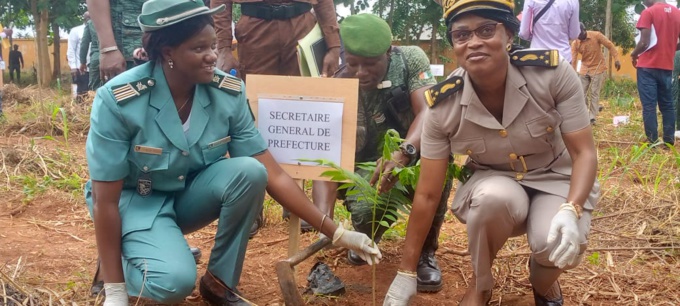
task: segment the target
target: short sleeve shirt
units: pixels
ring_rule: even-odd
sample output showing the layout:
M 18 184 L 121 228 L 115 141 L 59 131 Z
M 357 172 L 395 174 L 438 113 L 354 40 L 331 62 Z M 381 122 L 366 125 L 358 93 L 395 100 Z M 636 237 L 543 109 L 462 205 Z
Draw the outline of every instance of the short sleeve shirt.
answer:
M 639 68 L 651 68 L 667 70 L 673 70 L 673 60 L 680 33 L 680 10 L 674 6 L 664 3 L 657 3 L 644 10 L 641 14 L 636 27 L 639 29 L 650 29 L 654 26 L 657 42 L 655 46 L 639 55 L 637 66 Z

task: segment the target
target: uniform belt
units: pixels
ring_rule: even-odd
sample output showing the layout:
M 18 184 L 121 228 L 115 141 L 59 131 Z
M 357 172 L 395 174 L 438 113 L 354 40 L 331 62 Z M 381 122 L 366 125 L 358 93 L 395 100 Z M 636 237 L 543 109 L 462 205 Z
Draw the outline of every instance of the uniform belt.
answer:
M 275 5 L 263 3 L 245 3 L 241 4 L 241 13 L 244 15 L 269 21 L 274 19 L 279 20 L 284 20 L 293 18 L 308 12 L 312 9 L 312 5 L 309 3 L 294 2 L 291 4 L 279 5 Z
M 504 171 L 527 172 L 548 166 L 564 154 L 565 148 L 540 154 L 524 155 L 525 156 L 517 155 L 508 158 L 510 162 L 499 164 L 484 164 L 471 160 L 475 164 L 479 165 L 482 168 L 488 168 L 496 170 Z

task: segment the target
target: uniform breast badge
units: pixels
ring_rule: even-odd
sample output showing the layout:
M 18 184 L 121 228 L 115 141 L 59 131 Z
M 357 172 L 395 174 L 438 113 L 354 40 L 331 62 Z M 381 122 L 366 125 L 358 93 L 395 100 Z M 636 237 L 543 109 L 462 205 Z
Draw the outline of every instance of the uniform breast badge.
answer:
M 147 173 L 143 173 L 139 178 L 137 184 L 137 191 L 140 196 L 144 197 L 149 196 L 152 192 L 152 181 L 149 174 Z

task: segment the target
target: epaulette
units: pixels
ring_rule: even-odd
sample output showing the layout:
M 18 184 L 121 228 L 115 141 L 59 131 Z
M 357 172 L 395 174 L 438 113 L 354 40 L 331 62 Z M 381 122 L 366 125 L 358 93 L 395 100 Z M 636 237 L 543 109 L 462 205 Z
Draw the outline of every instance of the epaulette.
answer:
M 140 96 L 148 91 L 155 86 L 155 80 L 150 77 L 146 77 L 135 81 L 113 86 L 111 87 L 114 97 L 117 103 L 125 102 L 133 98 Z
M 233 95 L 237 95 L 241 93 L 241 79 L 231 75 L 225 74 L 221 74 L 215 73 L 210 85 L 228 93 Z
M 553 68 L 558 66 L 560 57 L 557 50 L 541 49 L 522 49 L 514 51 L 510 55 L 510 60 L 512 65 L 519 66 L 532 66 L 549 67 Z
M 425 92 L 426 101 L 429 107 L 432 107 L 446 98 L 452 94 L 462 89 L 463 87 L 463 77 L 457 76 L 452 76 L 444 81 L 437 84 L 432 87 Z

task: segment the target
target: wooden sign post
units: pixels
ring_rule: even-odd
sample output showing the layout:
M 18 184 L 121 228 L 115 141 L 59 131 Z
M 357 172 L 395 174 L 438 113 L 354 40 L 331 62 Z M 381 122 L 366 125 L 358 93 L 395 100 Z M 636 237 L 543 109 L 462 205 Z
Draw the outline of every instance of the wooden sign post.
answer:
M 329 168 L 301 161 L 299 159 L 324 159 L 333 161 L 345 169 L 353 171 L 356 140 L 358 93 L 358 79 L 340 79 L 258 75 L 248 75 L 247 80 L 246 92 L 258 129 L 268 143 L 269 150 L 282 167 L 290 176 L 298 181 L 299 186 L 303 189 L 303 180 L 329 180 L 319 175 Z M 299 249 L 300 220 L 292 213 L 289 222 L 289 256 L 296 254 Z

